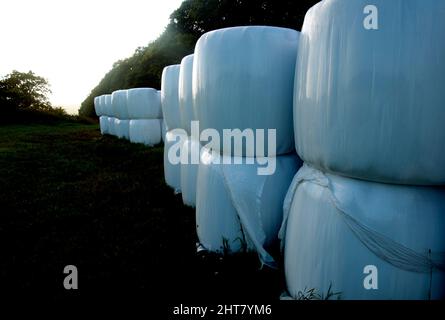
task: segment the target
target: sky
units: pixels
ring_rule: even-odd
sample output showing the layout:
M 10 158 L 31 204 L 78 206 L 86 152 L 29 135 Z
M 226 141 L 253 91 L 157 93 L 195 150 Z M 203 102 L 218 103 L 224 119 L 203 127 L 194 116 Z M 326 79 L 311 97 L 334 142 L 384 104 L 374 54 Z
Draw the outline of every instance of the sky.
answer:
M 137 47 L 144 46 L 155 39 L 163 32 L 169 21 L 169 15 L 179 6 L 183 0 L 0 0 L 0 78 L 14 70 L 25 72 L 31 70 L 36 74 L 47 79 L 51 86 L 52 94 L 49 98 L 53 105 L 63 107 L 70 113 L 77 113 L 80 104 L 84 100 L 117 60 L 131 56 Z

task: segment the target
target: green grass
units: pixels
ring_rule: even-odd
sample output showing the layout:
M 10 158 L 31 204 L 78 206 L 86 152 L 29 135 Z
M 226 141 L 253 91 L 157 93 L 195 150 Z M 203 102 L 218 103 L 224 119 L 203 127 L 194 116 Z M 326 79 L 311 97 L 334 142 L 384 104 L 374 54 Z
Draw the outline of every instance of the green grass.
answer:
M 69 264 L 77 265 L 79 272 L 79 294 L 97 292 L 125 296 L 131 293 L 149 296 L 168 301 L 216 301 L 228 297 L 245 299 L 268 298 L 278 299 L 282 289 L 282 275 L 276 271 L 260 270 L 256 254 L 221 258 L 213 255 L 196 253 L 195 213 L 193 209 L 183 206 L 181 196 L 177 196 L 164 184 L 163 165 L 163 146 L 148 148 L 107 136 L 101 137 L 97 126 L 74 123 L 60 123 L 55 125 L 16 125 L 0 126 L 0 276 L 1 290 L 29 290 L 53 297 L 63 296 L 66 292 L 63 288 L 63 267 Z

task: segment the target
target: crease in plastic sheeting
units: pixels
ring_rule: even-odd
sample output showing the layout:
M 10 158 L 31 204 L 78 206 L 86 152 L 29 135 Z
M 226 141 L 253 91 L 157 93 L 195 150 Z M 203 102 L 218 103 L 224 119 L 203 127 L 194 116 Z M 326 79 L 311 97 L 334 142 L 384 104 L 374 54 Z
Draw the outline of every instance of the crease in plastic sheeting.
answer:
M 238 175 L 236 174 L 236 170 L 224 170 L 224 165 L 222 165 L 222 173 L 225 189 L 228 194 L 232 204 L 236 211 L 240 220 L 240 226 L 246 230 L 251 241 L 255 247 L 262 263 L 273 268 L 277 268 L 277 265 L 273 257 L 264 248 L 266 237 L 263 226 L 261 216 L 260 203 L 261 196 L 266 182 L 267 176 L 257 176 L 257 181 L 249 181 L 249 183 L 236 183 Z M 228 173 L 233 171 L 233 176 Z M 230 183 L 229 181 L 234 181 L 234 183 Z
M 344 222 L 361 243 L 372 252 L 376 256 L 397 268 L 411 272 L 424 273 L 430 273 L 434 269 L 445 271 L 445 252 L 431 252 L 428 254 L 419 253 L 366 226 L 349 214 L 347 209 L 343 207 L 333 191 L 328 177 L 320 171 L 313 168 L 310 165 L 304 164 L 303 168 L 296 174 L 289 189 L 284 202 L 283 207 L 284 214 L 283 221 L 279 234 L 279 239 L 281 239 L 281 247 L 283 248 L 285 240 L 288 218 L 295 193 L 300 183 L 306 182 L 315 183 L 328 190 L 329 198 Z
M 286 195 L 283 204 L 283 220 L 282 225 L 279 231 L 278 237 L 281 241 L 281 249 L 285 248 L 284 247 L 285 238 L 288 219 L 291 208 L 296 191 L 300 183 L 308 181 L 318 184 L 323 187 L 328 187 L 329 183 L 327 177 L 323 175 L 320 171 L 314 169 L 305 163 L 304 163 L 302 168 L 296 174 L 293 179 Z

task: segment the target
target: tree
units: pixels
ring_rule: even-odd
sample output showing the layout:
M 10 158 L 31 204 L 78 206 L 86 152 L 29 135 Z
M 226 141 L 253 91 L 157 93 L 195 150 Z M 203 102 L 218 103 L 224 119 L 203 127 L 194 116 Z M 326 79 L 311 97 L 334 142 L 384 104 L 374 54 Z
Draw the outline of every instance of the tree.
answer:
M 163 33 L 158 39 L 144 47 L 137 48 L 133 56 L 115 63 L 112 68 L 92 91 L 82 104 L 78 114 L 94 117 L 94 97 L 111 92 L 118 89 L 126 89 L 136 87 L 151 87 L 159 89 L 161 84 L 161 76 L 163 68 L 168 65 L 179 63 L 183 57 L 193 52 L 196 42 L 203 33 L 213 30 L 227 27 L 253 25 L 264 25 L 284 27 L 300 30 L 307 10 L 321 0 L 189 0 L 185 0 L 178 9 L 173 12 L 170 17 L 170 22 Z
M 49 84 L 47 80 L 35 74 L 31 71 L 24 73 L 14 70 L 0 80 L 0 108 L 4 111 L 15 111 L 28 110 L 47 111 L 51 110 L 51 105 L 48 99 L 48 94 L 50 94 Z

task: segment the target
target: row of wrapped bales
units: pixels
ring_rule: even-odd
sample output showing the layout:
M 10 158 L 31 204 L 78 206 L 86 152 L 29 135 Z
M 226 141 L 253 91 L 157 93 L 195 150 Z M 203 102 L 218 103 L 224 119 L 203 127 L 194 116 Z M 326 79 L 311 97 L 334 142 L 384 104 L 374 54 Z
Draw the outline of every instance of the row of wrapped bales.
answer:
M 128 116 L 131 119 L 129 125 L 129 137 L 131 142 L 144 144 L 148 146 L 152 146 L 160 143 L 162 139 L 161 137 L 162 131 L 162 116 L 160 91 L 152 88 L 136 88 L 128 90 L 127 94 Z
M 206 129 L 216 129 L 222 139 L 225 129 L 255 130 L 260 129 L 265 131 L 267 143 L 267 130 L 276 129 L 276 149 L 271 149 L 269 153 L 259 153 L 256 148 L 244 148 L 240 150 L 225 150 L 222 143 L 211 151 L 203 147 L 198 170 L 196 204 L 197 233 L 202 246 L 209 250 L 220 252 L 237 252 L 245 250 L 255 250 L 264 264 L 275 266 L 275 260 L 269 250 L 278 243 L 278 230 L 282 221 L 282 203 L 292 178 L 301 164 L 295 153 L 292 123 L 292 100 L 295 64 L 297 53 L 299 32 L 285 28 L 253 26 L 222 29 L 204 34 L 198 41 L 195 49 L 192 78 L 194 115 L 199 122 L 201 132 Z M 276 160 L 276 170 L 270 175 L 258 175 L 259 160 Z M 242 163 L 234 165 L 235 161 Z
M 100 95 L 102 96 L 95 97 L 94 100 L 94 104 L 95 112 L 99 119 L 101 134 L 108 134 L 109 132 L 108 125 L 109 121 L 108 119 L 111 114 L 112 114 L 111 107 L 111 95 Z
M 345 299 L 445 299 L 445 190 L 442 186 L 445 181 L 445 128 L 442 123 L 445 118 L 445 92 L 441 86 L 445 81 L 445 42 L 440 40 L 445 38 L 445 3 L 433 0 L 419 1 L 412 0 L 372 1 L 378 10 L 379 30 L 368 30 L 363 27 L 362 11 L 369 3 L 363 0 L 324 0 L 308 11 L 303 25 L 297 62 L 294 96 L 294 122 L 296 150 L 306 164 L 295 176 L 284 203 L 284 219 L 280 234 L 284 248 L 284 264 L 288 292 L 294 299 L 309 296 L 326 297 L 329 293 L 337 293 Z
M 164 174 L 167 185 L 174 189 L 175 193 L 181 193 L 181 163 L 172 163 L 169 159 L 168 154 L 171 148 L 179 143 L 186 140 L 187 135 L 184 133 L 178 136 L 171 131 L 181 128 L 181 122 L 179 104 L 179 94 L 178 90 L 179 82 L 180 65 L 172 65 L 164 68 L 161 81 L 161 100 L 162 112 L 166 128 L 165 127 L 164 148 Z M 179 148 L 177 152 L 181 152 Z
M 122 139 L 127 139 L 134 143 L 141 143 L 151 146 L 161 143 L 162 125 L 163 124 L 160 98 L 160 92 L 151 88 L 135 88 L 127 90 L 118 90 L 110 94 L 99 96 L 94 99 L 96 113 L 100 118 L 100 123 L 101 133 L 115 136 Z

